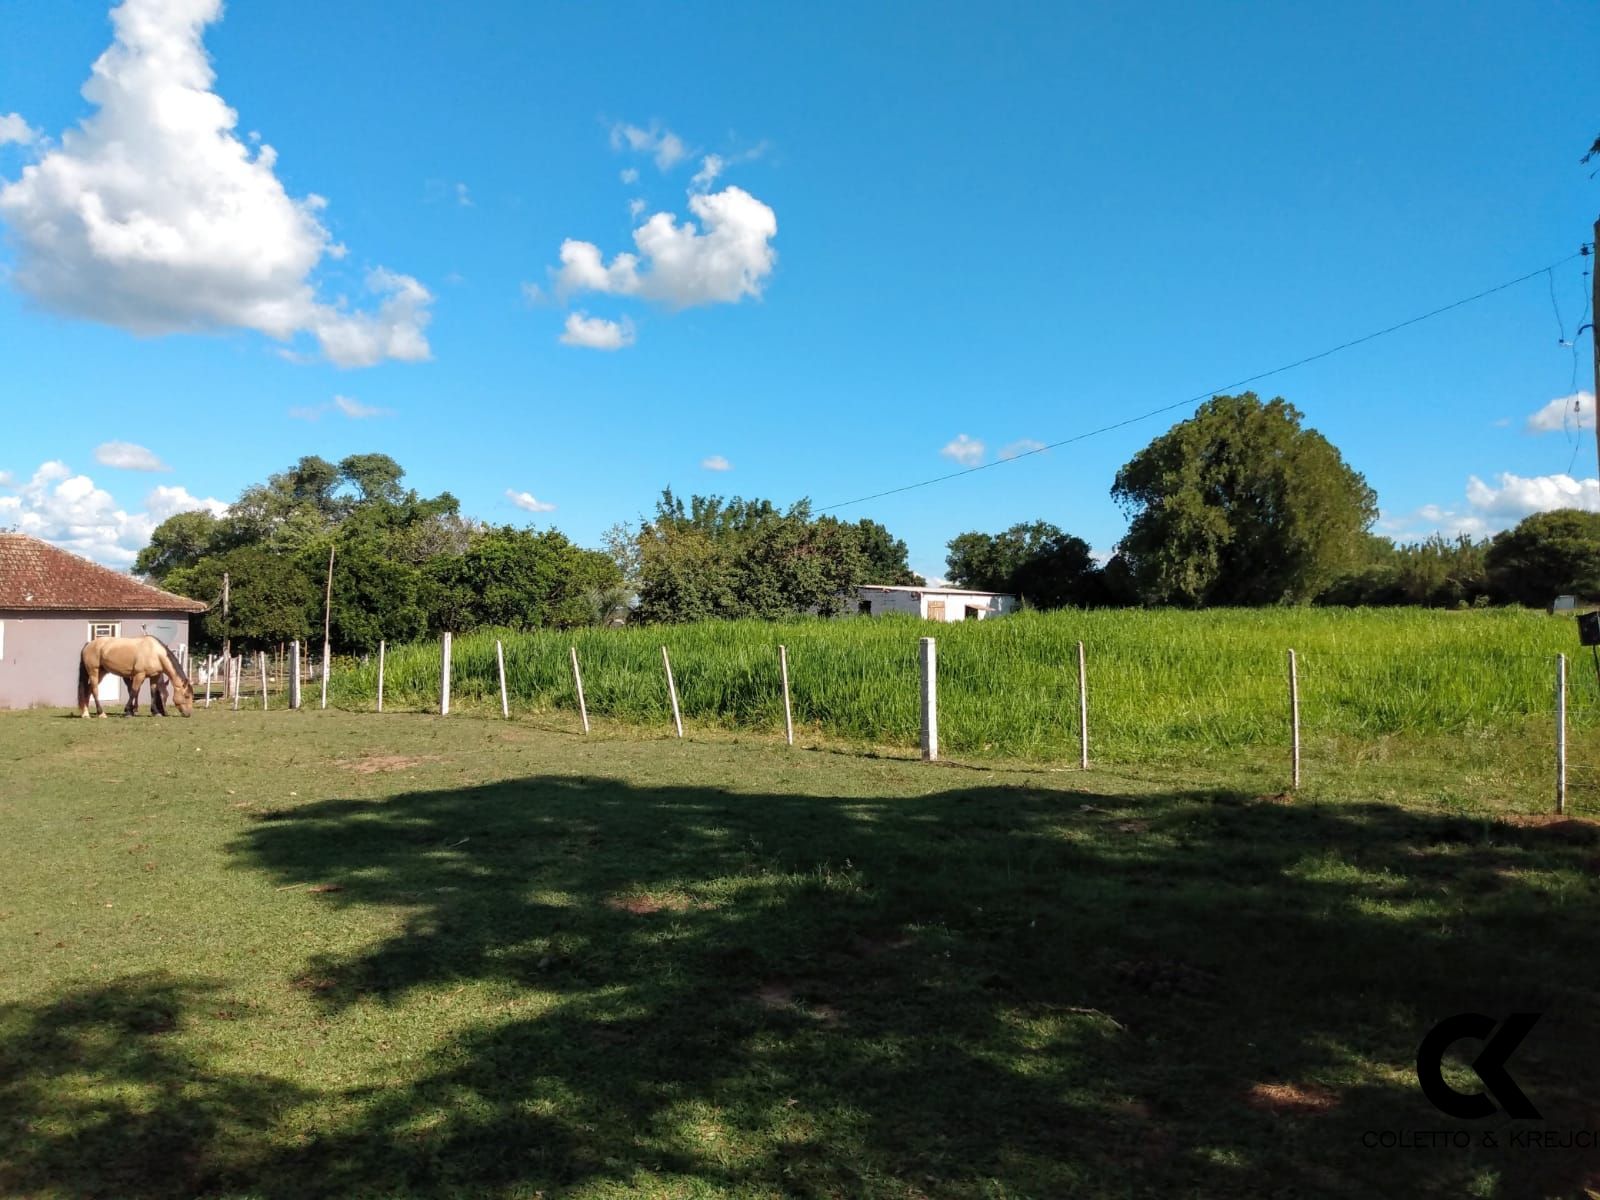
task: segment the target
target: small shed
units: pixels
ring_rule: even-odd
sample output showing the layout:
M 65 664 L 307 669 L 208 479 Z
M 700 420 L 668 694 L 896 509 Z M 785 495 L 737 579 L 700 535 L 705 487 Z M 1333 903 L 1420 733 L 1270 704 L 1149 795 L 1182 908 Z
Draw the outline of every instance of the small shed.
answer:
M 1018 611 L 1019 603 L 1014 595 L 946 587 L 871 585 L 858 587 L 854 613 L 873 616 L 894 613 L 915 615 L 927 620 L 950 622 L 985 619 Z M 844 615 L 852 615 L 848 605 Z
M 77 700 L 77 660 L 84 642 L 98 636 L 155 636 L 175 650 L 187 651 L 190 616 L 207 610 L 207 604 L 170 593 L 26 535 L 0 532 L 0 709 L 39 706 L 75 707 Z M 127 697 L 124 683 L 113 675 L 102 681 L 100 692 L 102 704 L 123 703 Z

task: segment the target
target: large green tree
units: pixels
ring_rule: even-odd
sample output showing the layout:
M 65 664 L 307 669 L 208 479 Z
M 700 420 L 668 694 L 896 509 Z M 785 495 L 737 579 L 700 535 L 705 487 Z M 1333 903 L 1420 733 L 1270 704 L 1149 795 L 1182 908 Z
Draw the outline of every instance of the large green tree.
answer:
M 1524 604 L 1546 606 L 1559 594 L 1575 594 L 1587 600 L 1600 599 L 1600 513 L 1566 509 L 1530 515 L 1511 530 L 1496 535 L 1487 550 L 1486 563 L 1491 583 L 1502 596 Z
M 1253 393 L 1217 397 L 1145 447 L 1117 473 L 1111 494 L 1132 519 L 1119 550 L 1145 603 L 1181 605 L 1256 605 L 1310 601 L 1356 561 L 1377 511 L 1375 493 L 1324 436 L 1302 425 L 1302 414 L 1281 397 L 1263 402 Z

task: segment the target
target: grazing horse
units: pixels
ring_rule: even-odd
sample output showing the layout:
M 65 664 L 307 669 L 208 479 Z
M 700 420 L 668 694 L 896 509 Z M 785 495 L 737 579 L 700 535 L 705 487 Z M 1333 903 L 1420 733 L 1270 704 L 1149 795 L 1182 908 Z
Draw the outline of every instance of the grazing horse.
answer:
M 153 715 L 165 716 L 164 696 L 166 683 L 170 682 L 180 712 L 186 717 L 192 715 L 194 698 L 192 686 L 165 644 L 155 637 L 146 635 L 138 638 L 100 637 L 86 643 L 80 655 L 78 693 L 80 716 L 88 718 L 91 699 L 99 716 L 106 716 L 97 693 L 102 675 L 115 674 L 128 682 L 130 696 L 126 711 L 130 715 L 137 715 L 139 693 L 145 681 L 150 679 Z

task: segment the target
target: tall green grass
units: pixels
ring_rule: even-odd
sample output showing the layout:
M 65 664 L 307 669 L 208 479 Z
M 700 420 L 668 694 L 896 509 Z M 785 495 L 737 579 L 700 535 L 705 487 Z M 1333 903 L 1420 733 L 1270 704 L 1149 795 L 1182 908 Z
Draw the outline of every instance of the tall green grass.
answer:
M 466 707 L 499 705 L 494 641 L 503 641 L 511 703 L 518 712 L 576 709 L 567 647 L 578 648 L 590 713 L 626 722 L 664 726 L 672 719 L 660 651 L 668 646 L 686 720 L 735 728 L 782 732 L 782 702 L 777 646 L 788 646 L 796 728 L 875 745 L 914 745 L 918 735 L 918 638 L 937 637 L 941 742 L 953 752 L 1049 758 L 1077 753 L 1076 642 L 1086 643 L 1092 745 L 1098 758 L 1132 758 L 1196 747 L 1230 747 L 1285 740 L 1288 720 L 1287 650 L 1298 652 L 1303 727 L 1307 735 L 1469 734 L 1509 731 L 1552 711 L 1555 653 L 1571 656 L 1571 716 L 1576 725 L 1592 724 L 1600 707 L 1593 670 L 1579 652 L 1572 621 L 1525 611 L 1270 609 L 1191 612 L 1118 610 L 1029 613 L 983 622 L 937 625 L 899 617 L 780 623 L 749 621 L 568 632 L 483 631 L 454 640 L 453 701 Z M 433 641 L 389 649 L 385 707 L 428 709 L 438 705 L 440 646 Z M 376 659 L 336 672 L 331 693 L 341 707 L 372 707 L 376 694 Z

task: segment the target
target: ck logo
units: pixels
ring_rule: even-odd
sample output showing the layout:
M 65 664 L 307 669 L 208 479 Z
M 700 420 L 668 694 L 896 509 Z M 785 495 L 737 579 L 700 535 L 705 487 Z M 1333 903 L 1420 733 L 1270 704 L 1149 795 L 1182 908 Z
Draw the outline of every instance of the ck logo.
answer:
M 1496 1028 L 1495 1019 L 1478 1013 L 1463 1013 L 1443 1020 L 1425 1035 L 1417 1054 L 1417 1073 L 1423 1092 L 1437 1108 L 1448 1115 L 1463 1119 L 1476 1119 L 1493 1115 L 1499 1106 L 1509 1117 L 1537 1119 L 1540 1114 L 1508 1074 L 1505 1064 L 1540 1017 L 1539 1013 L 1512 1013 Z M 1464 1095 L 1446 1083 L 1442 1075 L 1442 1057 L 1451 1044 L 1468 1038 L 1484 1042 L 1483 1048 L 1469 1065 L 1487 1090 Z

